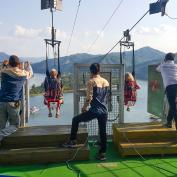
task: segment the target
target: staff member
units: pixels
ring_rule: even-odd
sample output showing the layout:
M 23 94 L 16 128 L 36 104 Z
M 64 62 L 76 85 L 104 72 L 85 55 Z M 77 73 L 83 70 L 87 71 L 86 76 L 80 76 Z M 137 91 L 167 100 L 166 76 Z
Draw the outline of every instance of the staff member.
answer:
M 73 118 L 72 122 L 72 126 L 71 130 L 70 139 L 68 143 L 64 144 L 65 147 L 75 147 L 76 145 L 76 139 L 78 128 L 80 122 L 87 122 L 91 120 L 96 119 L 98 120 L 100 139 L 100 147 L 97 158 L 99 160 L 106 160 L 106 155 L 105 157 L 106 149 L 107 138 L 106 133 L 106 125 L 108 112 L 107 111 L 106 104 L 107 100 L 107 95 L 109 84 L 107 80 L 103 78 L 99 75 L 100 70 L 100 66 L 98 63 L 95 63 L 91 64 L 90 69 L 91 77 L 87 84 L 87 89 L 86 100 L 82 109 L 82 113 Z M 87 108 L 90 105 L 89 111 Z
M 171 53 L 167 53 L 165 57 L 164 62 L 162 63 L 157 67 L 157 71 L 161 72 L 165 89 L 165 91 L 169 105 L 169 109 L 167 117 L 167 122 L 164 126 L 168 128 L 172 128 L 172 121 L 174 118 L 176 125 L 176 130 L 177 128 L 177 105 L 176 101 L 177 93 L 177 66 L 174 62 L 175 54 Z
M 29 62 L 27 68 L 24 70 L 20 69 L 20 61 L 18 57 L 14 55 L 13 55 L 9 57 L 9 64 L 7 68 L 2 69 L 1 74 L 1 79 L 0 100 L 0 142 L 5 137 L 13 133 L 18 129 L 20 120 L 20 102 L 22 99 L 22 91 L 25 80 L 31 77 L 33 72 Z M 9 122 L 9 126 L 7 128 L 6 125 L 7 122 Z

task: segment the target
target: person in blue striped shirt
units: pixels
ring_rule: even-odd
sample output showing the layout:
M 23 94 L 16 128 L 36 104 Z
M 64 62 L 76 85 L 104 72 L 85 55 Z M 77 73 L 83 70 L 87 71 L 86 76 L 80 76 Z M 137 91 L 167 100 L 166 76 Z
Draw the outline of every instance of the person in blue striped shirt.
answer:
M 70 147 L 71 148 L 77 146 L 77 144 L 76 140 L 79 123 L 91 121 L 91 120 L 96 119 L 98 120 L 99 131 L 100 139 L 100 146 L 97 157 L 95 157 L 99 160 L 106 160 L 107 139 L 106 130 L 107 118 L 108 114 L 107 105 L 107 97 L 109 86 L 109 85 L 108 81 L 104 78 L 100 76 L 100 66 L 98 63 L 94 63 L 90 65 L 90 79 L 87 83 L 86 101 L 85 102 L 82 108 L 82 113 L 74 117 L 72 121 L 72 125 L 70 137 L 69 142 L 66 143 L 62 146 L 66 147 Z M 88 110 L 88 108 L 90 104 L 90 108 Z

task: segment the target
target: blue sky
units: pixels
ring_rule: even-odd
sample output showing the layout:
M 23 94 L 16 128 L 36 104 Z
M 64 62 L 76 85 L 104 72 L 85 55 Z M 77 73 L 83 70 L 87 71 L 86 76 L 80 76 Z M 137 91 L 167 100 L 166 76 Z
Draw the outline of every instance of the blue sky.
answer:
M 81 53 L 104 54 L 121 38 L 123 31 L 131 27 L 149 8 L 149 3 L 156 1 L 151 0 L 124 0 L 119 9 L 103 32 L 101 30 L 109 17 L 110 17 L 120 0 L 82 0 L 75 29 L 68 54 Z M 41 56 L 45 56 L 45 45 L 43 39 L 50 37 L 50 32 L 51 18 L 49 10 L 40 11 L 40 0 L 10 0 L 12 1 L 2 0 L 0 8 L 0 50 L 9 54 L 15 54 L 21 56 L 32 57 Z M 165 52 L 177 52 L 177 20 L 172 20 L 165 16 L 161 18 L 161 14 L 151 15 L 148 14 L 136 27 L 131 33 L 136 49 L 146 46 L 150 46 Z M 78 4 L 78 0 L 63 0 L 63 11 L 57 11 L 54 16 L 54 23 L 57 30 L 57 39 L 62 41 L 61 48 L 61 56 L 65 56 L 67 53 L 67 48 L 73 23 Z M 171 17 L 177 17 L 177 0 L 169 0 L 166 11 Z M 98 34 L 101 35 L 93 47 L 88 50 Z M 114 50 L 114 52 L 119 51 L 118 45 Z

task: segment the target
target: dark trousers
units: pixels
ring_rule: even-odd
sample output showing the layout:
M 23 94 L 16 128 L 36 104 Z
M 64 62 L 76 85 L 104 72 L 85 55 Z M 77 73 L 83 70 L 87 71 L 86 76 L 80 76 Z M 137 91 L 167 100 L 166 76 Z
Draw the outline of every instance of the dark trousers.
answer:
M 72 121 L 72 125 L 70 137 L 70 140 L 76 140 L 77 136 L 78 127 L 80 122 L 87 122 L 96 118 L 98 121 L 99 128 L 100 140 L 100 148 L 99 152 L 101 153 L 105 153 L 106 151 L 107 138 L 106 133 L 106 127 L 107 117 L 107 113 L 103 114 L 95 113 L 88 111 L 83 113 L 82 113 L 74 117 Z
M 167 118 L 167 122 L 170 123 L 171 123 L 173 119 L 173 117 L 177 126 L 177 105 L 176 101 L 177 93 L 177 84 L 174 85 L 171 85 L 167 86 L 166 91 L 166 93 L 169 105 L 169 109 Z

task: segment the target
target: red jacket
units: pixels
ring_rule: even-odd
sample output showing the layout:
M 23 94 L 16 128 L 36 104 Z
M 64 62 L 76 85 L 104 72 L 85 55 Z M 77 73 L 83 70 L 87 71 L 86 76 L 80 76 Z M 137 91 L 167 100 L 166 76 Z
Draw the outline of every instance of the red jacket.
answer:
M 127 105 L 128 103 L 128 101 L 136 102 L 137 92 L 136 90 L 141 88 L 140 87 L 136 82 L 137 81 L 125 81 L 124 90 L 124 104 Z

